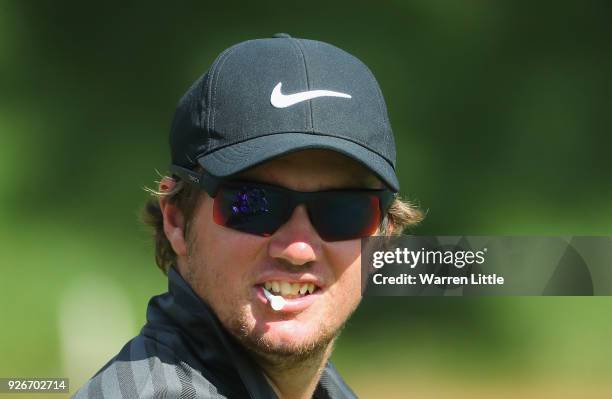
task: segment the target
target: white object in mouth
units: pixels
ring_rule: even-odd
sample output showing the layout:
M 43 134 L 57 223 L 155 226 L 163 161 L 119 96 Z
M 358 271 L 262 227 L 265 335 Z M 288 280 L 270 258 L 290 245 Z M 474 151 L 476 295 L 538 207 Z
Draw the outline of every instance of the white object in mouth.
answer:
M 281 296 L 274 295 L 268 291 L 268 290 L 263 287 L 262 288 L 265 296 L 268 300 L 273 310 L 278 311 L 282 310 L 286 303 L 285 299 Z

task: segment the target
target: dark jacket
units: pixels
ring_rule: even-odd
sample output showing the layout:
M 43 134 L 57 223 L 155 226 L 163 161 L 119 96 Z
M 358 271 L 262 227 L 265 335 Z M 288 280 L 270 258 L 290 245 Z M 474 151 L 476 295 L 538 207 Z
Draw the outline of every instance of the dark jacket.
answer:
M 115 357 L 111 360 L 72 397 L 76 398 L 217 398 L 277 398 L 261 371 L 242 347 L 233 340 L 223 328 L 211 309 L 198 297 L 175 269 L 171 268 L 168 274 L 169 284 L 168 292 L 151 298 L 147 311 L 147 322 L 138 336 L 129 341 Z M 332 365 L 328 361 L 319 382 L 313 398 L 356 398 L 354 394 L 344 382 Z

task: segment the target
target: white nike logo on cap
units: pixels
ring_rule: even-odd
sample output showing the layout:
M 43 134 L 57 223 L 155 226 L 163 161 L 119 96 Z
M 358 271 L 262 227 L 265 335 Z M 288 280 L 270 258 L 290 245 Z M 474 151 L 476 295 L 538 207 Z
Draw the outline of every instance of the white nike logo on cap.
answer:
M 273 106 L 277 108 L 285 108 L 293 105 L 297 103 L 319 97 L 331 97 L 352 98 L 351 95 L 344 93 L 326 90 L 317 90 L 307 91 L 286 95 L 281 93 L 282 82 L 279 82 L 274 88 L 271 94 L 270 101 Z

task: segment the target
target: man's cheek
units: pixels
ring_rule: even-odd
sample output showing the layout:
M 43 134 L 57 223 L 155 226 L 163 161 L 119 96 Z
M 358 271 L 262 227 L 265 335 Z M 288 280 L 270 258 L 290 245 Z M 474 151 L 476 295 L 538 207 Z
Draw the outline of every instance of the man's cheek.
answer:
M 337 291 L 334 296 L 336 302 L 336 306 L 344 312 L 343 316 L 346 317 L 357 307 L 361 300 L 361 279 L 358 270 L 355 272 L 349 269 L 343 276 L 342 285 L 339 285 Z
M 347 281 L 338 282 L 328 287 L 327 293 L 324 296 L 325 307 L 329 313 L 333 313 L 334 317 L 344 318 L 346 313 L 350 313 L 360 301 L 360 296 L 359 286 L 354 287 L 354 282 L 347 279 Z

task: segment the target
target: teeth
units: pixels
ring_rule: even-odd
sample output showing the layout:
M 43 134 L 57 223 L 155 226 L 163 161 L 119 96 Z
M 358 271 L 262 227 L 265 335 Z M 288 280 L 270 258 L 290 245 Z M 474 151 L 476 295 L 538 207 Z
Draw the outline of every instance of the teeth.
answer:
M 292 291 L 291 284 L 287 282 L 283 281 L 281 282 L 280 283 L 280 292 L 282 296 L 286 296 L 290 294 L 291 294 Z
M 307 293 L 312 294 L 315 289 L 314 283 L 290 283 L 286 281 L 266 281 L 263 285 L 266 290 L 277 295 L 286 296 L 297 296 L 304 295 Z

